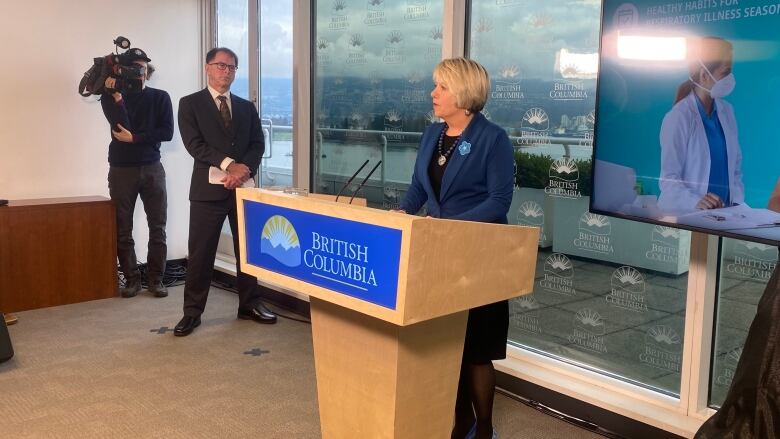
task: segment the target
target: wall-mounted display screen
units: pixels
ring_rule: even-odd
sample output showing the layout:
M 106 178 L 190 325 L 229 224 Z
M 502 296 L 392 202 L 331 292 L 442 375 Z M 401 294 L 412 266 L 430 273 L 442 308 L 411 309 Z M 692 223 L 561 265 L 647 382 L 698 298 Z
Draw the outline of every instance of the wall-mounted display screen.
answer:
M 776 0 L 708 0 L 686 1 L 652 0 L 605 0 L 603 4 L 600 61 L 597 95 L 593 180 L 592 211 L 620 217 L 751 240 L 772 243 L 780 241 L 780 31 L 780 3 Z

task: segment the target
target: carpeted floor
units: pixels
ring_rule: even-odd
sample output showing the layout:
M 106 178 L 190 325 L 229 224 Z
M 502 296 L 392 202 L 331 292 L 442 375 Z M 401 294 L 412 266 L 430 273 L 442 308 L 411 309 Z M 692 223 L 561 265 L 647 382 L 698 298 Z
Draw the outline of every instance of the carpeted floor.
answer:
M 20 322 L 9 328 L 17 356 L 0 366 L 0 438 L 320 438 L 310 325 L 285 319 L 271 326 L 236 319 L 237 297 L 232 293 L 212 288 L 202 325 L 190 336 L 177 339 L 170 332 L 181 316 L 182 286 L 172 288 L 169 298 L 157 299 L 144 292 L 131 300 L 118 298 L 17 313 Z M 502 395 L 496 395 L 495 425 L 502 438 L 595 438 L 601 437 L 540 413 Z

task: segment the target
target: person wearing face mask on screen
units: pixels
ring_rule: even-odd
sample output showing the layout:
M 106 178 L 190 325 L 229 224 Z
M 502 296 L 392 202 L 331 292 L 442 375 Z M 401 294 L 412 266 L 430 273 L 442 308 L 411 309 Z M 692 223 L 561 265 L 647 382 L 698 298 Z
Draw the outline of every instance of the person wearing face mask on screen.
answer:
M 705 37 L 697 40 L 698 46 L 691 50 L 693 57 L 689 67 L 689 79 L 678 87 L 675 104 L 663 119 L 660 134 L 661 154 L 660 195 L 658 204 L 661 209 L 669 211 L 691 211 L 695 209 L 716 209 L 744 203 L 744 189 L 741 166 L 742 158 L 738 137 L 737 125 L 732 106 L 723 99 L 731 93 L 736 85 L 732 71 L 733 51 L 731 43 L 719 37 Z

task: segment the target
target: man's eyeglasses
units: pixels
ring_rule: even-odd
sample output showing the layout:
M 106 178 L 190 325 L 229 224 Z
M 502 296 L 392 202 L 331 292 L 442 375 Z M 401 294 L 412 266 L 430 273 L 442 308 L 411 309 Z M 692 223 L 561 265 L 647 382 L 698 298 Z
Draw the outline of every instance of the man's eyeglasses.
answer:
M 237 70 L 238 66 L 234 65 L 231 65 L 220 62 L 216 63 L 209 63 L 208 65 L 216 66 L 218 69 L 223 71 L 227 68 L 230 72 L 234 72 Z

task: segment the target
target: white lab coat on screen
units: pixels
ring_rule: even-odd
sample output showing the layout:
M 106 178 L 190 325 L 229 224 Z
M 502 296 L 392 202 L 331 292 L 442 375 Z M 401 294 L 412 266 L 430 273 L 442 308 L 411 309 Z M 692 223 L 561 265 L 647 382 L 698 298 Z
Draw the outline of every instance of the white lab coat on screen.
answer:
M 709 184 L 710 164 L 710 155 L 707 137 L 696 102 L 696 96 L 692 91 L 688 96 L 680 100 L 666 115 L 663 120 L 660 133 L 661 155 L 661 169 L 659 185 L 661 192 L 657 205 L 663 210 L 678 211 L 694 210 L 696 205 L 707 192 Z M 732 106 L 722 99 L 715 99 L 716 110 L 725 136 L 728 161 L 729 183 L 731 202 L 737 204 L 744 204 L 744 188 L 741 169 L 742 157 L 738 139 L 737 125 Z

